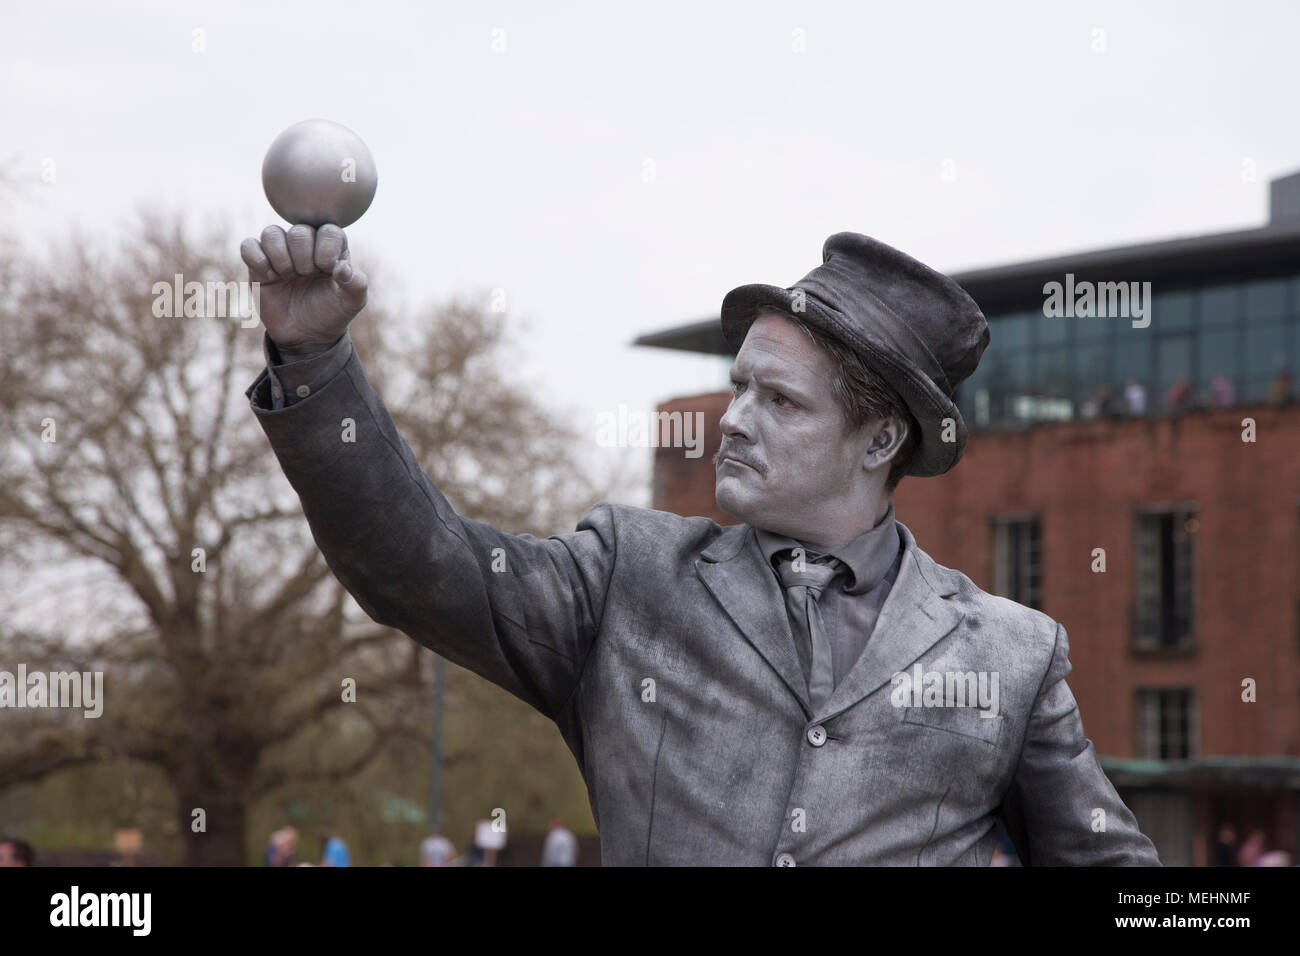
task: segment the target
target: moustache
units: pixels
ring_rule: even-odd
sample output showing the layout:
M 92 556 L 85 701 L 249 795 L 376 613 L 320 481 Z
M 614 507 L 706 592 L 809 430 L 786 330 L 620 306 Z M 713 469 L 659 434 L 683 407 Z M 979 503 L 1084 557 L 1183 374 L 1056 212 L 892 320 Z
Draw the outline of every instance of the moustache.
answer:
M 716 468 L 720 464 L 723 459 L 731 459 L 752 468 L 760 474 L 764 471 L 763 467 L 757 462 L 752 460 L 745 456 L 737 454 L 732 446 L 722 445 L 712 458 Z

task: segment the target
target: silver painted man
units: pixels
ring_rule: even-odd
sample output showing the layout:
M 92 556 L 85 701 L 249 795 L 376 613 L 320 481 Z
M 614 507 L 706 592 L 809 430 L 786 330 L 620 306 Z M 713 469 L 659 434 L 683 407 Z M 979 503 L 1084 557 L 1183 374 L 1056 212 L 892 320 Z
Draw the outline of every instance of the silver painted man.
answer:
M 965 575 L 933 562 L 893 511 L 893 491 L 902 476 L 941 475 L 960 459 L 968 433 L 951 395 L 976 366 L 990 336 L 984 316 L 957 284 L 888 245 L 855 233 L 829 237 L 821 264 L 793 286 L 743 285 L 722 302 L 722 330 L 737 352 L 716 466 L 716 498 L 739 525 L 599 502 L 571 532 L 546 538 L 509 534 L 459 516 L 418 464 L 362 370 L 346 329 L 366 301 L 366 277 L 353 264 L 341 229 L 272 226 L 240 249 L 253 280 L 261 282 L 268 366 L 246 392 L 332 570 L 368 614 L 512 692 L 555 721 L 585 776 L 605 865 L 989 865 L 1001 819 L 1027 865 L 1160 865 L 1154 849 L 1101 770 L 1065 678 L 1070 669 L 1066 629 L 1045 614 L 977 589 Z M 355 442 L 338 440 L 343 418 L 355 421 Z

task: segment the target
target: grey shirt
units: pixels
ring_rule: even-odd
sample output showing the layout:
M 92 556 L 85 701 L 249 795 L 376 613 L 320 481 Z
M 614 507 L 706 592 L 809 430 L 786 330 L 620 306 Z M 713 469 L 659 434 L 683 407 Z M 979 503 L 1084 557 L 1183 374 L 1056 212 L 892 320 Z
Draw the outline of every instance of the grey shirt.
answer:
M 819 601 L 823 619 L 832 645 L 833 680 L 837 686 L 858 660 L 870 637 L 881 609 L 898 571 L 902 548 L 892 500 L 885 514 L 874 527 L 829 553 L 848 565 L 852 575 L 842 575 L 833 581 Z M 774 576 L 780 582 L 772 562 L 776 553 L 784 549 L 803 547 L 809 559 L 823 553 L 792 538 L 755 528 L 759 545 Z M 796 648 L 807 675 L 810 664 L 807 648 Z M 800 630 L 792 623 L 792 635 Z

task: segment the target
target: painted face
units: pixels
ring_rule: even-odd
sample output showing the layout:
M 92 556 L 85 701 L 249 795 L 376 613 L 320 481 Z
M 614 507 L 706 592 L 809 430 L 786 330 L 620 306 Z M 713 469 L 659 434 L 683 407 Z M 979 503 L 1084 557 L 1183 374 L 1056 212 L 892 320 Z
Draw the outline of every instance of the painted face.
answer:
M 812 542 L 836 536 L 838 522 L 861 519 L 867 476 L 864 464 L 875 428 L 847 429 L 844 413 L 831 388 L 833 359 L 797 325 L 781 315 L 763 314 L 750 327 L 732 369 L 733 398 L 720 423 L 723 436 L 715 461 L 716 475 L 715 494 L 719 507 L 738 519 L 775 532 Z

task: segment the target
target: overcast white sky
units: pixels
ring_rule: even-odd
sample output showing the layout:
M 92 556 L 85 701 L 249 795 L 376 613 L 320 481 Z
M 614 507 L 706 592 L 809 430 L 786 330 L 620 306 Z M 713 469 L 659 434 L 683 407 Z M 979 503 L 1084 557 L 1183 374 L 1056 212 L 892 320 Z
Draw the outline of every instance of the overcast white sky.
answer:
M 370 145 L 381 181 L 372 210 L 349 231 L 357 263 L 376 258 L 408 302 L 504 288 L 512 314 L 524 319 L 519 374 L 594 436 L 597 413 L 723 387 L 722 361 L 629 345 L 637 334 L 715 315 L 726 291 L 749 281 L 788 285 L 819 263 L 822 240 L 840 229 L 869 233 L 947 271 L 1110 245 L 1259 225 L 1266 215 L 1267 179 L 1299 168 L 1300 7 L 1293 3 L 865 3 L 857 2 L 463 3 L 9 2 L 0 11 L 0 159 L 35 186 L 9 211 L 33 241 L 53 240 L 77 227 L 108 242 L 142 202 L 190 212 L 196 224 L 220 216 L 247 236 L 276 219 L 261 193 L 259 164 L 274 135 L 300 118 L 325 117 L 352 127 Z M 40 185 L 41 161 L 55 159 L 57 182 Z M 505 52 L 492 52 L 495 29 L 504 30 Z M 203 29 L 206 52 L 192 51 L 195 29 Z M 1242 181 L 1246 162 L 1257 171 L 1257 182 Z

